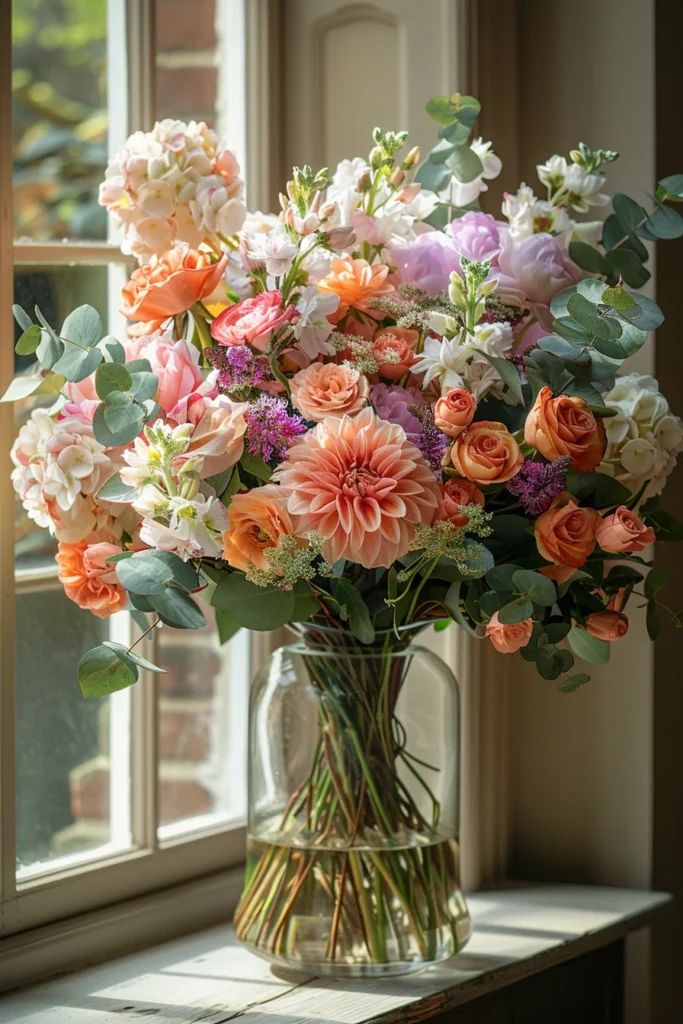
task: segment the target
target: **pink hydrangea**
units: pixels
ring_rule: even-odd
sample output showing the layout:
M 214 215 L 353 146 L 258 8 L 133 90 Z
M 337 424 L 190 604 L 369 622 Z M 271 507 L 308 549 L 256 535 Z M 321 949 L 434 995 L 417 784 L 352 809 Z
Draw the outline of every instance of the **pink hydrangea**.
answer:
M 392 281 L 396 284 L 410 284 L 425 291 L 433 297 L 448 289 L 450 272 L 460 270 L 460 253 L 455 249 L 452 239 L 440 231 L 429 231 L 419 235 L 414 241 L 407 242 L 395 239 L 388 247 L 390 259 L 396 270 Z

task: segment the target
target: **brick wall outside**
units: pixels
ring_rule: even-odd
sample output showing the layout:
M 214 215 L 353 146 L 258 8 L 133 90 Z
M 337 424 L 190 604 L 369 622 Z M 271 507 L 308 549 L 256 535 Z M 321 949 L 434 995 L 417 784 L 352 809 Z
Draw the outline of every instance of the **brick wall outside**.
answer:
M 185 120 L 201 120 L 214 127 L 217 88 L 215 13 L 217 0 L 156 0 L 157 40 L 157 66 L 156 81 L 158 118 L 175 117 Z

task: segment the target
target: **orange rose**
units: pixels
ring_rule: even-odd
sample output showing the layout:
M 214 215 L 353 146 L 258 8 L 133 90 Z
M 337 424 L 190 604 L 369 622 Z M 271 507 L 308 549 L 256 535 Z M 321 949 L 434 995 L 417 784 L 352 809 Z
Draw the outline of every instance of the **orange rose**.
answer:
M 279 487 L 270 484 L 244 493 L 238 493 L 232 499 L 228 510 L 229 528 L 223 535 L 224 547 L 223 558 L 236 569 L 245 570 L 252 565 L 267 572 L 272 570 L 266 556 L 266 550 L 278 547 L 281 536 L 293 534 L 293 526 L 283 500 L 283 493 Z
M 419 333 L 415 330 L 397 327 L 386 327 L 377 331 L 372 342 L 372 354 L 378 365 L 378 371 L 380 376 L 390 380 L 398 380 L 408 372 L 416 360 L 415 352 L 419 337 Z
M 476 403 L 471 393 L 462 387 L 450 391 L 438 399 L 434 407 L 434 418 L 435 426 L 443 433 L 452 438 L 459 436 L 472 421 L 477 408 Z
M 579 507 L 575 500 L 565 492 L 556 498 L 548 511 L 539 516 L 534 527 L 536 542 L 539 553 L 547 560 L 558 566 L 577 568 L 583 565 L 596 546 L 595 532 L 600 517 L 594 509 Z
M 336 311 L 329 319 L 337 323 L 347 312 L 350 307 L 366 312 L 377 319 L 382 319 L 385 313 L 371 308 L 370 304 L 373 298 L 393 291 L 393 286 L 385 282 L 390 269 L 385 264 L 369 264 L 366 260 L 337 257 L 331 260 L 331 272 L 318 283 L 318 289 L 323 292 L 339 295 L 340 302 Z
M 452 464 L 460 475 L 478 484 L 490 484 L 506 482 L 518 473 L 523 464 L 524 459 L 517 442 L 504 424 L 493 421 L 478 421 L 457 437 L 450 451 Z
M 159 256 L 153 256 L 150 262 L 133 271 L 130 281 L 122 290 L 123 306 L 120 311 L 128 319 L 146 321 L 163 320 L 189 309 L 193 304 L 212 292 L 221 278 L 227 264 L 227 255 L 217 262 L 212 262 L 209 254 L 193 250 L 183 243 Z
M 355 415 L 366 405 L 369 388 L 367 378 L 356 370 L 345 365 L 314 363 L 299 372 L 291 379 L 291 395 L 292 403 L 307 420 L 318 422 L 329 416 Z
M 514 653 L 528 644 L 533 632 L 533 623 L 531 619 L 526 619 L 520 622 L 512 624 L 501 624 L 498 619 L 498 613 L 495 612 L 486 626 L 486 633 L 495 649 L 501 653 Z
M 448 521 L 459 527 L 466 525 L 468 521 L 467 517 L 460 513 L 461 507 L 470 504 L 474 504 L 484 507 L 485 503 L 484 495 L 473 481 L 454 478 L 441 486 L 441 500 L 435 515 L 435 520 L 443 520 Z
M 600 521 L 596 531 L 596 541 L 604 551 L 612 553 L 635 552 L 640 552 L 655 542 L 655 534 L 652 527 L 646 527 L 638 515 L 622 505 L 612 514 L 605 517 Z
M 590 614 L 586 620 L 586 630 L 597 639 L 609 642 L 614 642 L 622 638 L 628 632 L 628 619 L 622 612 L 606 610 L 602 612 Z
M 127 595 L 123 586 L 119 583 L 115 564 L 107 564 L 106 559 L 112 555 L 120 553 L 122 549 L 116 545 L 108 543 L 100 543 L 89 545 L 84 541 L 77 543 L 59 542 L 56 560 L 59 566 L 58 575 L 68 597 L 80 607 L 88 610 L 97 617 L 106 618 L 113 613 L 123 610 L 127 602 Z
M 561 456 L 568 455 L 574 468 L 585 472 L 594 470 L 601 461 L 606 445 L 605 429 L 602 421 L 595 419 L 584 399 L 579 397 L 562 395 L 553 398 L 551 388 L 543 387 L 537 396 L 535 404 L 526 419 L 524 437 L 527 444 L 535 448 L 548 460 L 553 461 Z

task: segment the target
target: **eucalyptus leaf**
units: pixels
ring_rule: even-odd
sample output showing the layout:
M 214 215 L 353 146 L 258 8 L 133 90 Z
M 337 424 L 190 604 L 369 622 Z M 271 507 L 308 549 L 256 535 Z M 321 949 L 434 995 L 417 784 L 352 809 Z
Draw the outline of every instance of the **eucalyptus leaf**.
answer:
M 616 193 L 613 197 L 612 202 L 614 213 L 625 233 L 630 234 L 645 220 L 646 216 L 645 210 L 631 198 L 621 193 Z
M 647 598 L 652 599 L 665 587 L 671 578 L 672 570 L 670 566 L 657 566 L 651 570 L 645 580 L 644 587 L 644 592 Z
M 519 570 L 513 574 L 512 580 L 515 591 L 527 595 L 535 603 L 547 606 L 551 606 L 555 603 L 557 596 L 555 585 L 552 581 L 540 573 L 530 570 Z
M 657 304 L 646 296 L 641 293 L 636 292 L 632 294 L 637 304 L 636 308 L 626 310 L 621 314 L 622 318 L 626 319 L 635 327 L 644 332 L 657 329 L 664 320 L 664 316 L 661 310 Z
M 590 675 L 586 673 L 577 673 L 561 682 L 558 688 L 561 693 L 572 693 L 586 683 L 590 681 Z
M 229 641 L 241 628 L 238 623 L 233 620 L 227 613 L 215 608 L 214 613 L 220 645 L 222 645 Z
M 609 305 L 619 312 L 635 307 L 636 303 L 631 293 L 620 285 L 615 287 L 609 287 L 604 290 L 601 296 L 602 303 Z
M 104 640 L 103 645 L 113 650 L 117 657 L 123 662 L 131 667 L 138 667 L 157 674 L 166 674 L 167 670 L 157 666 L 120 644 L 112 641 Z
M 514 364 L 505 358 L 492 356 L 487 353 L 482 351 L 482 353 L 495 369 L 512 394 L 523 404 L 524 400 L 521 382 L 518 371 Z
M 60 359 L 64 351 L 64 345 L 54 333 L 51 329 L 41 328 L 41 341 L 36 351 L 36 355 L 42 367 L 49 369 Z
M 606 254 L 606 260 L 613 276 L 617 277 L 621 276 L 632 287 L 640 287 L 648 281 L 651 275 L 649 271 L 644 267 L 640 258 L 636 253 L 627 248 L 621 246 L 610 251 Z
M 29 355 L 34 353 L 40 344 L 42 333 L 41 329 L 38 325 L 30 324 L 28 328 L 21 334 L 15 345 L 15 352 L 20 355 Z
M 126 368 L 131 375 L 138 372 L 152 372 L 152 366 L 148 359 L 144 358 L 141 358 L 136 360 L 132 360 L 126 363 Z
M 436 96 L 429 99 L 425 105 L 425 109 L 429 116 L 440 124 L 450 124 L 457 120 L 457 114 L 449 98 L 444 96 Z
M 162 592 L 148 595 L 149 602 L 156 611 L 164 623 L 175 628 L 199 629 L 206 625 L 206 619 L 196 602 L 185 592 L 169 587 Z
M 136 667 L 124 663 L 111 648 L 102 644 L 86 653 L 80 660 L 78 667 L 78 680 L 84 697 L 101 697 L 114 693 L 135 683 L 138 677 L 138 672 Z
M 578 266 L 590 272 L 599 273 L 605 275 L 609 273 L 609 268 L 604 256 L 596 249 L 587 243 L 579 241 L 569 243 L 569 256 Z
M 93 431 L 97 441 L 107 447 L 116 447 L 129 443 L 138 435 L 144 423 L 144 409 L 142 419 L 131 422 L 129 426 L 116 432 L 111 431 L 106 422 L 104 415 L 104 401 L 96 408 L 93 420 Z
M 471 126 L 454 120 L 451 124 L 442 125 L 439 129 L 437 133 L 440 139 L 454 145 L 461 145 L 466 141 L 471 132 Z M 433 156 L 430 153 L 430 161 Z M 441 162 L 440 159 L 434 162 Z
M 102 336 L 102 326 L 100 316 L 92 306 L 86 304 L 78 307 L 67 316 L 62 326 L 61 333 L 61 338 L 89 348 L 96 346 Z
M 34 375 L 24 375 L 14 378 L 10 383 L 7 389 L 0 399 L 0 402 L 18 401 L 31 395 L 50 394 L 57 394 L 66 382 L 64 376 L 56 373 L 52 373 L 45 377 Z
M 131 376 L 125 367 L 118 363 L 103 362 L 97 368 L 95 379 L 95 386 L 98 397 L 103 400 L 112 392 L 124 392 L 128 390 L 132 384 L 132 380 Z
M 342 607 L 346 608 L 350 630 L 361 642 L 367 644 L 372 643 L 375 637 L 375 630 L 371 620 L 367 606 L 360 592 L 356 587 L 344 578 L 335 578 L 332 582 L 332 594 Z
M 226 613 L 243 627 L 259 631 L 265 631 L 279 628 L 292 620 L 295 607 L 295 598 L 293 592 L 271 587 L 259 587 L 251 583 L 240 573 L 233 572 L 218 583 L 211 600 L 213 606 Z
M 520 597 L 503 606 L 498 613 L 498 621 L 502 624 L 514 624 L 525 620 L 531 617 L 533 613 L 533 606 L 532 601 L 524 597 Z
M 88 378 L 98 367 L 104 358 L 101 350 L 97 348 L 86 349 L 67 342 L 64 346 L 64 351 L 53 367 L 54 371 L 63 375 L 68 381 L 76 383 Z
M 645 223 L 645 227 L 656 239 L 671 239 L 683 236 L 683 218 L 676 210 L 669 207 L 659 206 L 650 214 Z
M 586 630 L 575 626 L 570 631 L 568 637 L 570 646 L 576 655 L 586 661 L 596 664 L 607 664 L 610 657 L 610 646 L 609 642 L 597 639 Z
M 131 502 L 138 497 L 138 493 L 137 488 L 124 483 L 121 479 L 120 472 L 116 472 L 100 487 L 96 493 L 98 499 L 116 502 Z
M 137 402 L 141 404 L 153 399 L 159 388 L 159 381 L 157 376 L 153 373 L 145 371 L 137 371 L 131 374 L 131 383 L 127 389 L 131 395 Z
M 18 325 L 24 332 L 28 330 L 33 326 L 33 322 L 30 317 L 19 304 L 12 304 L 12 313 Z
M 467 183 L 472 181 L 482 175 L 484 168 L 481 160 L 474 150 L 468 146 L 458 146 L 446 160 L 446 164 L 454 174 L 458 181 L 462 183 Z
M 102 349 L 110 358 L 113 363 L 123 364 L 126 360 L 126 352 L 125 348 L 121 342 L 113 336 L 109 335 L 98 341 L 98 347 Z
M 423 188 L 437 193 L 442 191 L 450 181 L 452 174 L 451 169 L 444 164 L 437 164 L 427 161 L 419 168 L 414 180 L 423 186 Z

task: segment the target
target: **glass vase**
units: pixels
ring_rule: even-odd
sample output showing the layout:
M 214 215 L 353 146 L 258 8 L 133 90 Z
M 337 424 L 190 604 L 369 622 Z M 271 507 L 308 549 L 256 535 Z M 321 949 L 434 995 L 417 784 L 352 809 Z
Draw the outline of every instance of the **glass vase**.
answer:
M 470 916 L 460 887 L 458 832 L 459 792 L 459 693 L 454 675 L 439 657 L 413 642 L 416 628 L 379 634 L 368 647 L 338 629 L 307 626 L 296 643 L 278 649 L 253 684 L 250 708 L 248 855 L 245 886 L 235 919 L 236 934 L 242 943 L 265 959 L 314 975 L 369 976 L 406 974 L 451 957 L 463 947 L 471 933 Z

